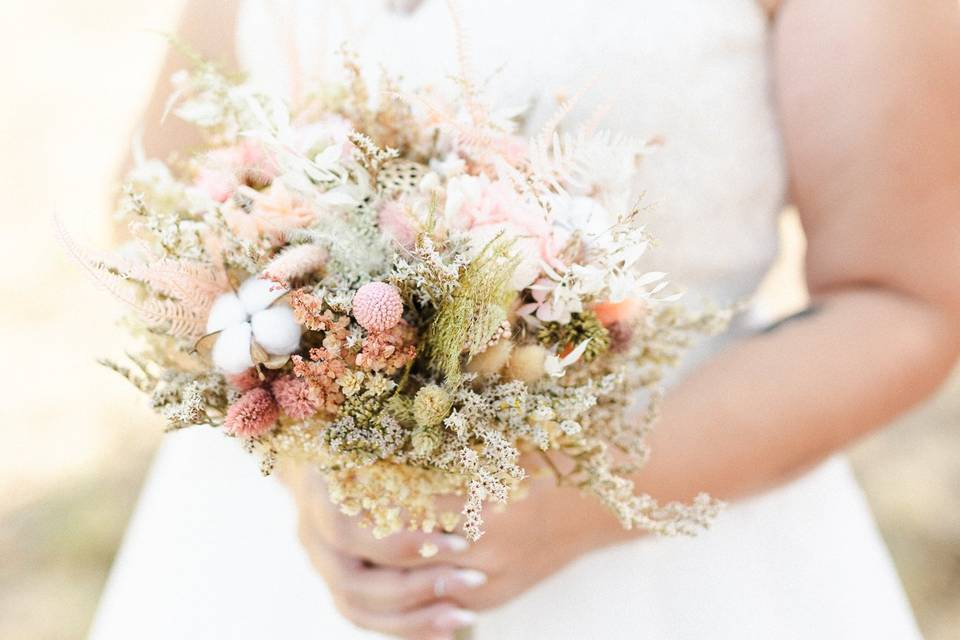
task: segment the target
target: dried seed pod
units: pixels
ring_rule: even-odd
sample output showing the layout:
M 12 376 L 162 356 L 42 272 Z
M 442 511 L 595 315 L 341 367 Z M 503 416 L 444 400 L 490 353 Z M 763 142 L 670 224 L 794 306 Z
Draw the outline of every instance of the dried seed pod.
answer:
M 473 357 L 466 366 L 466 371 L 480 375 L 491 375 L 501 370 L 507 363 L 510 357 L 514 347 L 513 343 L 509 340 L 500 340 L 499 342 Z
M 520 380 L 526 383 L 531 384 L 541 379 L 545 372 L 545 363 L 548 352 L 545 348 L 538 345 L 526 345 L 515 348 L 504 371 L 505 377 L 511 379 Z

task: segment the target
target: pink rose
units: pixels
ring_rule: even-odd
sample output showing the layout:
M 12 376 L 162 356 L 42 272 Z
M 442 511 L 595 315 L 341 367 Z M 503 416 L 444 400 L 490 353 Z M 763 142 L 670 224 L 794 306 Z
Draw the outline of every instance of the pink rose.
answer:
M 475 241 L 475 247 L 479 250 L 499 234 L 515 241 L 522 260 L 512 284 L 518 289 L 523 289 L 533 283 L 541 273 L 543 262 L 556 268 L 558 251 L 552 227 L 542 210 L 522 199 L 510 183 L 500 180 L 491 180 L 485 176 L 461 176 L 448 182 L 446 216 L 451 227 L 467 230 Z

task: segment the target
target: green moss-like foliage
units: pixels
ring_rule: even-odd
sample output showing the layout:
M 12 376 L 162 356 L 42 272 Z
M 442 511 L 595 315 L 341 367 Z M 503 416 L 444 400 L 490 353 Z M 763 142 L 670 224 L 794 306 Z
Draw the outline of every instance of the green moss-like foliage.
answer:
M 507 317 L 507 310 L 516 294 L 509 284 L 519 262 L 519 257 L 513 254 L 513 242 L 498 237 L 489 243 L 484 249 L 463 271 L 456 292 L 438 310 L 426 335 L 424 353 L 430 367 L 445 377 L 447 384 L 458 385 L 461 375 L 461 359 L 464 354 L 470 357 L 482 351 L 491 337 Z
M 575 347 L 585 340 L 590 340 L 583 355 L 583 360 L 588 363 L 607 350 L 610 344 L 610 336 L 608 330 L 600 323 L 593 311 L 586 311 L 573 314 L 569 323 L 548 322 L 544 324 L 538 332 L 537 339 L 540 344 L 548 347 L 557 346 L 562 350 Z

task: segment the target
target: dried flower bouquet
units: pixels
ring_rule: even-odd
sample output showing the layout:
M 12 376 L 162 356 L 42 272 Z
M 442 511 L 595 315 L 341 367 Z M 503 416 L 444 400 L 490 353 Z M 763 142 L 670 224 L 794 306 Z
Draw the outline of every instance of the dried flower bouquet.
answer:
M 128 305 L 137 347 L 126 362 L 106 362 L 146 393 L 172 429 L 210 424 L 260 456 L 264 474 L 280 459 L 297 459 L 322 471 L 334 501 L 383 536 L 406 527 L 461 529 L 472 540 L 481 536 L 483 503 L 510 501 L 535 466 L 602 500 L 623 524 L 665 534 L 692 534 L 711 522 L 719 503 L 702 495 L 689 504 L 662 504 L 637 493 L 630 476 L 649 455 L 643 438 L 657 415 L 658 385 L 696 334 L 721 330 L 725 314 L 689 314 L 668 292 L 664 273 L 639 268 L 650 258 L 635 174 L 649 144 L 586 125 L 564 134 L 557 131 L 567 106 L 530 141 L 518 135 L 514 121 L 497 116 L 462 63 L 452 98 L 435 90 L 405 92 L 386 74 L 374 96 L 351 55 L 344 53 L 346 78 L 342 84 L 321 87 L 295 107 L 226 76 L 205 61 L 178 75 L 169 111 L 203 129 L 208 145 L 174 167 L 141 157 L 129 176 L 122 209 L 135 242 L 119 255 L 100 256 L 64 240 L 99 282 Z M 437 497 L 450 494 L 464 496 L 462 513 L 438 513 Z M 639 399 L 647 409 L 628 411 Z

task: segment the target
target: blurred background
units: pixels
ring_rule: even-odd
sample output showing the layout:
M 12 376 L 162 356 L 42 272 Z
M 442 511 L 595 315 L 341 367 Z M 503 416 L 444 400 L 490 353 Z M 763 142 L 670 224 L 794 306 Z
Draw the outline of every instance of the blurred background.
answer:
M 0 637 L 21 640 L 67 640 L 84 637 L 100 592 L 162 427 L 133 388 L 94 361 L 115 349 L 113 320 L 119 311 L 109 297 L 98 293 L 57 245 L 50 218 L 55 210 L 84 242 L 110 243 L 115 179 L 135 123 L 160 67 L 166 43 L 151 31 L 172 32 L 182 1 L 40 0 L 0 2 L 0 50 L 7 77 L 0 107 L 0 167 L 6 203 L 2 210 L 5 267 L 0 273 L 4 366 L 0 375 Z M 852 458 L 926 636 L 931 640 L 960 638 L 960 376 L 955 375 L 935 399 L 851 450 Z M 795 273 L 803 242 L 795 216 L 783 216 L 784 253 L 767 283 L 770 305 L 789 310 L 804 301 Z

